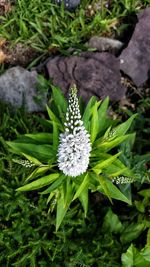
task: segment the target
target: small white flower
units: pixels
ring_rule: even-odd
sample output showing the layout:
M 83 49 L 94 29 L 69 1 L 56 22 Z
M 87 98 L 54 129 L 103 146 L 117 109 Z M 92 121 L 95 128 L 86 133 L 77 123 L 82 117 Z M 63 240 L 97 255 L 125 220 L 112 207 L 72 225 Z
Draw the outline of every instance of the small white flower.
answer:
M 32 167 L 36 165 L 28 160 L 25 160 L 13 159 L 13 161 L 27 168 L 31 168 Z
M 133 182 L 133 178 L 122 176 L 116 176 L 118 177 L 114 177 L 112 181 L 114 183 L 115 182 L 117 184 L 123 184 L 132 183 Z
M 70 176 L 75 177 L 80 175 L 86 171 L 88 167 L 91 148 L 90 137 L 87 131 L 83 125 L 81 118 L 79 107 L 77 95 L 77 91 L 76 86 L 74 86 L 70 89 L 69 100 L 69 104 L 66 115 L 65 130 L 64 134 L 60 134 L 60 141 L 58 149 L 58 165 L 59 169 L 63 171 L 64 174 Z

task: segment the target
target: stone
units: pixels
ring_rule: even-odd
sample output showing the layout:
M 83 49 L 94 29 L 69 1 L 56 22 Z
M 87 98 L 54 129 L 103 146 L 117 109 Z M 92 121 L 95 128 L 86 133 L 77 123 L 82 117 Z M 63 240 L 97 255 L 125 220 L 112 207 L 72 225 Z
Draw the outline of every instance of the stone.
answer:
M 91 37 L 89 41 L 86 44 L 87 47 L 94 48 L 98 51 L 100 52 L 104 51 L 108 51 L 114 53 L 114 54 L 118 53 L 123 46 L 123 43 L 118 40 L 117 40 L 110 38 L 104 37 L 94 36 L 92 37 Z
M 120 56 L 120 69 L 131 78 L 134 83 L 137 87 L 144 85 L 146 82 L 150 77 L 150 6 L 143 11 L 139 13 L 138 18 L 138 22 L 136 25 L 134 32 L 128 45 L 122 52 Z
M 80 0 L 64 0 L 64 5 L 67 10 L 73 10 L 80 4 Z M 55 4 L 56 3 L 60 5 L 62 4 L 62 0 L 55 0 Z
M 53 58 L 50 58 L 47 64 L 47 68 L 50 79 L 52 79 L 54 85 L 59 86 L 66 96 L 70 86 L 74 83 L 76 84 L 79 90 L 79 94 L 82 96 L 85 101 L 88 101 L 92 95 L 96 95 L 97 97 L 104 98 L 107 96 L 109 96 L 111 100 L 119 100 L 124 97 L 126 89 L 121 83 L 121 76 L 119 68 L 119 60 L 113 55 L 109 53 L 105 52 L 101 53 L 97 52 L 83 52 L 79 56 L 75 56 L 65 57 L 57 56 Z
M 34 112 L 41 111 L 44 109 L 46 102 L 46 94 L 40 93 L 36 88 L 38 84 L 37 73 L 36 71 L 31 71 L 31 72 L 19 66 L 15 67 L 13 67 L 9 69 L 3 74 L 0 77 L 0 100 L 7 103 L 12 105 L 12 107 L 17 108 L 24 106 L 27 112 Z M 39 98 L 41 99 L 40 104 L 36 104 L 35 98 Z

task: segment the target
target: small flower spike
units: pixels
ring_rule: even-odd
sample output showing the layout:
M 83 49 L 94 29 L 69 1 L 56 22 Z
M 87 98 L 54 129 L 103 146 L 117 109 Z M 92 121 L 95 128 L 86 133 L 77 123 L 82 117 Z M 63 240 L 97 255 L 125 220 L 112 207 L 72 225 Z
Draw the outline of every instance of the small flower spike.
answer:
M 75 85 L 70 88 L 69 97 L 69 103 L 66 114 L 65 131 L 63 134 L 60 134 L 60 141 L 58 149 L 58 165 L 59 169 L 63 171 L 64 174 L 70 176 L 74 177 L 78 176 L 82 174 L 86 171 L 88 167 L 90 154 L 91 150 L 90 136 L 86 129 L 85 128 L 81 119 L 81 117 L 78 100 L 77 93 L 77 89 Z

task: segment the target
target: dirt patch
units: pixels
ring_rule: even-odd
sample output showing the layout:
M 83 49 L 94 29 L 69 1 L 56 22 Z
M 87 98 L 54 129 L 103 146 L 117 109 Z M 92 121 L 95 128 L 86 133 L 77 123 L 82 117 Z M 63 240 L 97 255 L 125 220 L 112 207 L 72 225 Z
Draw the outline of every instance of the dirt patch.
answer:
M 0 16 L 4 16 L 12 10 L 12 1 L 4 0 L 0 0 Z
M 1 38 L 0 43 L 0 63 L 4 63 L 9 66 L 11 67 L 12 66 L 19 65 L 23 67 L 25 67 L 37 57 L 39 56 L 39 53 L 32 48 L 21 43 L 16 44 L 16 46 L 12 47 L 10 45 L 7 41 L 3 39 L 3 41 Z

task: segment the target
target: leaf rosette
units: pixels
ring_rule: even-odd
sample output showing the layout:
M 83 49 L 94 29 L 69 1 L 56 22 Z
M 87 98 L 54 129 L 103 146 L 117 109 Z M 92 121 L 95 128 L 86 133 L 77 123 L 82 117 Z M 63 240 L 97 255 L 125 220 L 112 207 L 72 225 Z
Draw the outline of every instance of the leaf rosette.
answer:
M 93 192 L 97 191 L 108 197 L 111 202 L 113 198 L 131 204 L 131 196 L 130 183 L 116 185 L 114 182 L 117 177 L 128 177 L 127 181 L 134 180 L 134 176 L 131 170 L 121 161 L 120 157 L 121 153 L 119 145 L 129 139 L 135 139 L 135 134 L 126 134 L 130 127 L 136 115 L 131 116 L 126 122 L 116 125 L 117 122 L 109 118 L 107 114 L 109 101 L 108 97 L 103 101 L 99 101 L 93 96 L 86 106 L 81 107 L 82 113 L 80 110 L 77 94 L 77 89 L 75 85 L 70 88 L 69 95 L 69 99 L 68 103 L 61 91 L 57 87 L 52 87 L 52 97 L 51 106 L 47 106 L 47 111 L 50 119 L 44 119 L 44 123 L 49 128 L 49 132 L 21 135 L 17 140 L 6 142 L 12 152 L 26 158 L 34 169 L 26 179 L 25 184 L 16 190 L 21 191 L 27 191 L 40 189 L 40 193 L 44 194 L 48 194 L 47 204 L 56 203 L 56 230 L 58 230 L 67 211 L 70 207 L 72 202 L 78 198 L 82 204 L 85 216 L 86 216 L 88 209 L 89 191 Z M 45 190 L 41 192 L 41 187 Z

